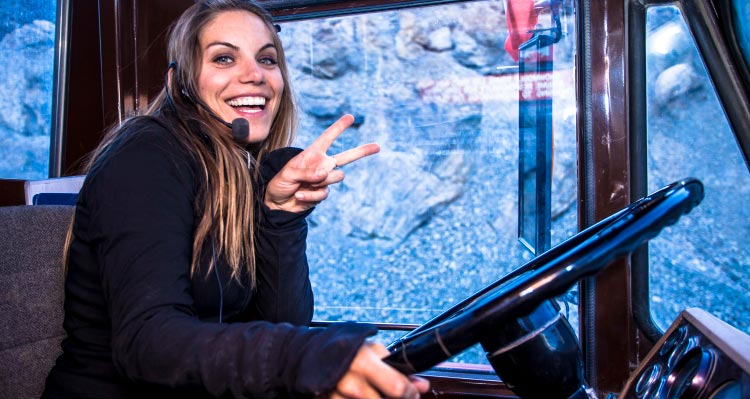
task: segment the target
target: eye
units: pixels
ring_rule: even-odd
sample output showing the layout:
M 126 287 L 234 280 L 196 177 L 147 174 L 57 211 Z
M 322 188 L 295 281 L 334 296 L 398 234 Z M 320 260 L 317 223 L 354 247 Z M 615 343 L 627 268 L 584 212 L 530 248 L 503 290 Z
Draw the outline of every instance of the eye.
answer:
M 267 65 L 272 66 L 279 64 L 276 58 L 271 56 L 264 56 L 259 59 L 259 63 L 263 65 Z
M 220 65 L 228 65 L 234 62 L 234 58 L 232 56 L 226 55 L 220 55 L 213 58 L 212 61 L 213 62 Z

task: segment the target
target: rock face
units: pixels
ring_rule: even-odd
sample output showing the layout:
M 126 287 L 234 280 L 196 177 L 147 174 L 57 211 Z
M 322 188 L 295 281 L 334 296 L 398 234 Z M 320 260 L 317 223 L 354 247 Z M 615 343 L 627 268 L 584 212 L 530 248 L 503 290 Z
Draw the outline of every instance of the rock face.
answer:
M 55 25 L 49 21 L 37 20 L 14 31 L 4 37 L 0 43 L 0 81 L 5 82 L 0 87 L 0 120 L 2 126 L 24 136 L 49 135 L 49 116 L 51 112 L 51 96 L 47 95 L 52 90 L 52 75 L 54 55 L 54 39 Z
M 293 24 L 282 30 L 287 55 L 295 73 L 295 87 L 305 114 L 301 123 L 300 144 L 308 142 L 345 111 L 358 117 L 357 126 L 341 136 L 334 151 L 377 140 L 384 152 L 365 162 L 367 168 L 347 167 L 348 177 L 332 196 L 337 206 L 323 206 L 311 217 L 314 222 L 324 220 L 345 235 L 362 240 L 376 240 L 378 247 L 389 248 L 402 244 L 406 237 L 460 197 L 481 175 L 486 180 L 515 173 L 515 162 L 504 162 L 508 167 L 490 171 L 478 164 L 476 154 L 497 151 L 487 145 L 499 139 L 511 158 L 515 158 L 518 86 L 517 77 L 493 74 L 498 68 L 513 64 L 502 45 L 506 35 L 505 20 L 501 3 L 479 3 L 463 5 Z M 564 68 L 569 68 L 570 57 L 563 59 Z M 491 92 L 487 89 L 498 88 L 503 92 Z M 568 107 L 573 98 L 567 95 Z M 501 188 L 507 192 L 515 187 Z
M 8 176 L 34 178 L 43 178 L 47 176 L 50 139 L 50 130 L 55 27 L 53 23 L 43 20 L 36 20 L 12 31 L 4 36 L 0 42 L 0 154 L 3 160 L 0 166 L 0 176 Z
M 331 189 L 330 198 L 311 215 L 310 249 L 313 279 L 318 295 L 318 315 L 324 319 L 352 318 L 389 321 L 423 320 L 532 257 L 517 241 L 518 112 L 519 84 L 516 64 L 503 48 L 507 30 L 502 2 L 483 2 L 284 25 L 281 32 L 303 113 L 298 143 L 304 147 L 344 112 L 355 114 L 357 124 L 339 137 L 332 153 L 375 140 L 384 149 L 378 155 L 345 167 L 346 180 Z M 575 108 L 572 61 L 573 36 L 556 45 L 555 102 L 555 174 L 553 180 L 553 209 L 557 242 L 576 230 Z M 447 285 L 433 295 L 416 295 L 427 281 L 443 281 Z M 364 309 L 378 308 L 376 315 Z
M 283 27 L 282 33 L 295 77 L 295 86 L 304 112 L 298 144 L 303 147 L 340 115 L 348 111 L 357 117 L 356 125 L 341 136 L 333 153 L 374 140 L 383 146 L 382 154 L 344 168 L 348 177 L 310 217 L 310 258 L 319 318 L 399 321 L 425 320 L 532 257 L 517 241 L 518 101 L 519 82 L 510 57 L 502 49 L 506 34 L 503 10 L 499 4 L 471 3 L 464 5 L 358 16 L 328 21 L 305 22 Z M 649 137 L 653 137 L 649 151 L 652 191 L 677 179 L 695 175 L 677 168 L 695 148 L 677 125 L 704 126 L 716 123 L 721 133 L 705 135 L 695 144 L 706 149 L 719 148 L 707 142 L 733 143 L 717 109 L 705 71 L 684 24 L 669 10 L 652 15 L 648 49 Z M 716 297 L 725 291 L 741 297 L 746 289 L 734 276 L 750 261 L 748 251 L 715 256 L 717 265 L 671 267 L 673 254 L 686 252 L 680 260 L 705 258 L 694 241 L 695 222 L 685 221 L 687 229 L 671 228 L 653 249 L 653 267 L 660 272 L 651 289 L 658 320 L 665 328 L 681 308 L 719 302 L 727 320 L 747 330 L 750 326 L 746 304 L 726 304 Z M 575 109 L 573 74 L 574 37 L 568 34 L 555 47 L 555 77 L 553 85 L 554 160 L 552 189 L 553 245 L 576 232 L 576 194 Z M 685 270 L 711 269 L 718 274 L 711 292 L 701 292 L 702 301 L 683 295 L 686 288 L 700 286 L 700 276 L 685 284 L 679 275 Z M 711 197 L 733 197 L 719 185 L 710 183 L 722 167 L 692 169 L 706 183 Z M 727 226 L 721 236 L 729 243 L 733 234 L 748 235 L 746 223 L 730 226 L 711 209 L 708 220 Z M 563 307 L 575 325 L 575 295 L 565 295 Z M 734 179 L 749 180 L 739 157 Z M 320 43 L 314 38 L 329 37 L 336 31 L 336 43 Z M 722 199 L 723 212 L 742 212 Z M 358 51 L 351 51 L 351 43 L 359 43 Z M 701 208 L 691 214 L 703 217 Z M 683 143 L 669 143 L 682 137 Z

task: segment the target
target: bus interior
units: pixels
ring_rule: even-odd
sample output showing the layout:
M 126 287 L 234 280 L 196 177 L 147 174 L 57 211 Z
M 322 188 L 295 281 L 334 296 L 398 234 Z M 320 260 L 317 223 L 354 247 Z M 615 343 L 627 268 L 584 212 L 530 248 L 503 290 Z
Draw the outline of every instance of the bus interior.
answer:
M 377 141 L 382 153 L 346 168 L 347 178 L 309 218 L 308 258 L 316 301 L 314 328 L 350 320 L 375 324 L 391 353 L 385 361 L 405 373 L 422 375 L 432 382 L 427 398 L 620 399 L 750 399 L 750 114 L 750 0 L 260 0 L 278 23 L 301 116 L 295 146 L 304 147 L 342 114 L 353 113 L 355 122 L 330 150 Z M 108 128 L 141 111 L 164 88 L 166 35 L 171 24 L 194 0 L 62 0 L 31 2 L 50 9 L 48 20 L 16 14 L 20 22 L 5 25 L 0 51 L 7 64 L 0 69 L 0 213 L 4 255 L 38 252 L 39 238 L 13 239 L 32 221 L 5 218 L 3 209 L 72 207 L 83 179 L 81 167 Z M 24 327 L 9 326 L 0 349 L 0 397 L 38 397 L 46 374 L 60 350 L 63 270 L 36 270 L 22 278 L 51 279 L 45 284 L 19 284 L 7 268 L 3 262 L 0 303 L 5 325 L 23 318 Z M 44 349 L 22 352 L 23 346 L 45 341 Z M 30 295 L 52 304 L 28 302 Z

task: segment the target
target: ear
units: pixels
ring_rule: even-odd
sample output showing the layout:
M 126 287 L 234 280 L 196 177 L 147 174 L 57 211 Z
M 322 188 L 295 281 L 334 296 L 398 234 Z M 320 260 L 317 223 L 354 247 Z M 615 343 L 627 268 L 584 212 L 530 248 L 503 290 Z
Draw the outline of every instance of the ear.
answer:
M 173 72 L 174 72 L 173 68 L 170 67 L 169 69 L 168 67 L 166 79 L 167 81 L 166 83 L 168 87 L 171 87 L 172 85 Z
M 195 103 L 194 102 L 190 94 L 186 91 L 184 87 L 178 83 L 177 84 L 181 97 L 185 100 L 191 103 Z M 172 88 L 172 81 L 174 78 L 174 69 L 170 68 L 168 71 L 167 76 L 167 82 L 170 88 L 171 86 Z

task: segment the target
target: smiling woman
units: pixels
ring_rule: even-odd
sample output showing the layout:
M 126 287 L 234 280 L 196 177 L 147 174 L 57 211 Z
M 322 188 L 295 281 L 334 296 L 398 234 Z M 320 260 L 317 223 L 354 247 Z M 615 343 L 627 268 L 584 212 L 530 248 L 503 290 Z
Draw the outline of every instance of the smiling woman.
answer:
M 377 152 L 377 144 L 368 144 L 330 156 L 325 152 L 354 119 L 346 114 L 304 150 L 289 147 L 295 120 L 282 47 L 269 15 L 257 4 L 244 0 L 207 0 L 190 7 L 177 22 L 170 37 L 168 83 L 144 115 L 131 117 L 110 131 L 93 154 L 79 196 L 67 249 L 65 330 L 64 350 L 48 377 L 44 398 L 206 396 L 266 397 L 329 394 L 333 399 L 359 393 L 398 398 L 414 398 L 429 388 L 427 381 L 403 375 L 380 360 L 388 352 L 383 345 L 363 342 L 376 331 L 369 325 L 347 323 L 323 329 L 308 329 L 313 313 L 313 298 L 306 255 L 307 217 L 328 194 L 328 186 L 342 181 L 344 172 L 336 168 Z M 237 119 L 250 123 L 249 143 L 234 141 L 232 132 Z
M 286 88 L 283 74 L 279 66 L 279 47 L 274 43 L 272 34 L 259 17 L 243 12 L 230 12 L 223 14 L 221 19 L 215 18 L 204 27 L 200 40 L 201 61 L 198 82 L 198 96 L 224 120 L 232 120 L 239 117 L 247 119 L 250 123 L 249 143 L 258 143 L 266 139 Z
M 251 137 L 249 141 L 254 144 L 254 150 L 261 155 L 270 149 L 291 144 L 293 127 L 296 123 L 296 109 L 288 82 L 288 75 L 282 44 L 270 19 L 263 20 L 254 14 L 236 11 L 222 13 L 221 18 L 209 17 L 198 33 L 197 27 L 186 24 L 175 26 L 167 53 L 168 58 L 177 66 L 170 75 L 170 88 L 166 93 L 173 96 L 177 110 L 184 101 L 190 110 L 196 103 L 200 108 L 199 112 L 204 116 L 209 116 L 224 124 L 239 117 L 247 119 L 250 124 Z M 235 108 L 241 103 L 250 102 L 263 104 L 261 112 L 249 112 L 248 107 Z M 197 43 L 194 53 L 188 52 L 178 43 Z M 210 8 L 193 10 L 197 19 Z M 159 107 L 158 98 L 151 108 Z

